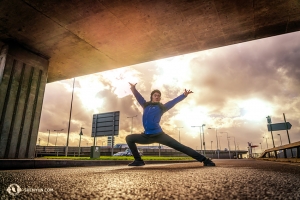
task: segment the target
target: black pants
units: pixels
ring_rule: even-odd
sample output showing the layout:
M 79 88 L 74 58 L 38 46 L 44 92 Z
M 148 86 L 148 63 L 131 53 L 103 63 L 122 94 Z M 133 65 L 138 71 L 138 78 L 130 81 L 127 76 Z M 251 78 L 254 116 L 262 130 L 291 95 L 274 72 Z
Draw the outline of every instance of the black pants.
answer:
M 147 135 L 143 133 L 141 134 L 133 134 L 129 135 L 126 137 L 126 141 L 136 161 L 137 160 L 141 160 L 141 158 L 138 152 L 137 147 L 135 143 L 144 144 L 159 143 L 170 147 L 187 155 L 201 162 L 206 159 L 204 156 L 189 147 L 186 146 L 180 143 L 168 135 L 163 132 L 161 132 L 161 133 L 153 135 Z

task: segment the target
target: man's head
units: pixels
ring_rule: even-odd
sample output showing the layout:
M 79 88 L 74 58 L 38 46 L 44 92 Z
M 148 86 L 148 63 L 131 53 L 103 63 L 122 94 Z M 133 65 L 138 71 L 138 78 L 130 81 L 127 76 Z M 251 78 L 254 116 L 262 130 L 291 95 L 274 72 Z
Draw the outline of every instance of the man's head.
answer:
M 160 102 L 161 98 L 161 92 L 158 90 L 153 90 L 151 93 L 151 98 L 150 96 L 151 102 L 156 103 Z

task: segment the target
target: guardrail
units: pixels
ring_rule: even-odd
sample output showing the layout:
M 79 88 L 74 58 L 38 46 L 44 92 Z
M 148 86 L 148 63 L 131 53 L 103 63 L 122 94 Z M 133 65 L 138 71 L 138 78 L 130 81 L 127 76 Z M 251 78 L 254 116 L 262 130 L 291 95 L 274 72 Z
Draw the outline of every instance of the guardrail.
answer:
M 293 143 L 285 145 L 284 145 L 277 147 L 265 150 L 261 155 L 260 158 L 276 158 L 276 159 L 280 157 L 281 158 L 300 158 L 300 141 Z
M 36 146 L 36 151 L 35 153 L 36 157 L 49 156 L 65 156 L 65 151 L 66 147 L 64 146 Z M 156 155 L 167 156 L 187 156 L 187 155 L 173 149 L 150 149 L 152 148 L 147 149 L 143 148 L 139 150 L 141 150 L 145 156 L 152 156 Z M 110 156 L 111 154 L 111 148 L 106 146 L 99 146 L 100 148 L 100 155 L 103 156 Z M 68 147 L 68 156 L 78 156 L 79 154 L 79 147 Z M 80 156 L 90 156 L 91 147 L 80 147 Z M 216 159 L 217 157 L 217 152 L 214 150 L 206 150 L 206 156 L 212 158 Z M 222 159 L 228 159 L 229 157 L 228 151 L 220 151 L 219 154 L 219 158 Z M 247 151 L 243 150 L 236 150 L 237 158 L 242 158 L 242 155 L 247 153 Z M 113 153 L 122 152 L 120 151 L 125 151 L 126 148 L 113 148 Z M 234 151 L 232 152 L 231 153 L 231 158 L 235 158 L 235 151 Z M 203 154 L 203 151 L 198 150 L 196 151 L 202 154 Z

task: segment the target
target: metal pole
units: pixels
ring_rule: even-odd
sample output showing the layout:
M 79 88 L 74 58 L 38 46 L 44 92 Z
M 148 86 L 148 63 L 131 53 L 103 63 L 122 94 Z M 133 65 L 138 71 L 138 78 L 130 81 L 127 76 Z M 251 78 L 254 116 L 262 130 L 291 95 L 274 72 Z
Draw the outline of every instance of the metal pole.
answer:
M 200 144 L 200 148 L 201 148 L 200 152 L 203 153 L 202 148 L 202 144 L 201 131 L 201 127 L 199 125 L 199 130 Z
M 260 142 L 261 149 L 261 153 L 262 151 L 262 144 Z
M 227 134 L 228 145 L 229 155 L 230 160 L 231 158 L 230 147 L 229 138 L 231 137 L 228 137 L 228 132 L 226 132 Z
M 179 131 L 179 143 L 181 143 L 180 140 L 180 128 L 184 128 L 182 127 L 176 127 Z
M 219 160 L 219 146 L 218 148 L 219 145 L 217 133 L 217 129 L 216 127 L 216 132 L 217 146 L 218 158 Z
M 115 125 L 115 113 L 113 113 L 113 126 L 112 135 L 111 150 L 111 156 L 113 156 L 114 146 L 114 139 Z
M 79 147 L 78 157 L 80 157 L 80 148 L 81 138 L 81 134 L 80 134 Z
M 204 130 L 203 126 L 205 126 L 205 124 L 204 124 L 200 127 L 202 127 L 203 138 L 203 142 L 204 152 L 204 156 L 206 156 L 206 152 L 205 141 L 204 134 Z
M 283 113 L 283 115 L 286 127 L 287 134 L 289 143 L 290 145 L 290 139 L 287 125 L 285 115 L 285 113 Z M 293 152 L 291 148 L 291 153 L 292 157 L 294 157 L 293 154 Z
M 59 132 L 65 130 L 63 129 L 59 130 L 53 130 L 57 132 L 56 140 L 55 143 L 55 147 L 57 143 L 57 140 Z
M 271 132 L 270 130 L 271 134 L 273 143 L 273 148 L 275 148 L 275 145 L 272 131 L 272 124 L 270 124 L 270 128 Z
M 237 154 L 236 147 L 235 136 L 234 139 L 235 148 L 236 160 L 237 158 Z
M 288 138 L 289 144 L 291 143 L 290 140 L 288 129 L 285 116 L 285 113 L 283 113 L 284 120 L 286 125 L 286 129 Z
M 47 129 L 47 131 L 49 131 L 48 138 L 47 147 L 49 143 L 50 134 L 50 130 Z
M 282 142 L 281 135 L 280 134 L 276 134 L 279 135 L 281 144 L 282 147 Z
M 78 155 L 80 158 L 80 149 L 81 139 L 82 134 L 83 136 L 82 129 L 84 129 L 82 126 L 79 134 L 80 135 L 79 146 L 79 150 Z
M 136 115 L 137 116 L 128 117 L 126 118 L 131 118 L 132 119 L 131 122 L 131 133 L 132 135 L 133 125 L 133 118 L 138 116 Z
M 66 157 L 68 154 L 69 137 L 70 131 L 70 127 L 71 119 L 72 109 L 73 97 L 74 89 L 75 77 L 73 80 L 73 87 L 71 101 L 70 111 L 69 120 L 68 128 L 67 139 L 65 154 Z

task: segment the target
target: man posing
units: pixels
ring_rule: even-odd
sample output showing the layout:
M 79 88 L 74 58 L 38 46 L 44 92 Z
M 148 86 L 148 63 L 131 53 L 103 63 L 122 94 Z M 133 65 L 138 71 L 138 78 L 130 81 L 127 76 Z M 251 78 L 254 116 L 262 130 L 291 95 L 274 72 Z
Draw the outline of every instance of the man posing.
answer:
M 179 102 L 186 98 L 189 94 L 194 93 L 190 90 L 185 90 L 183 94 L 165 104 L 160 103 L 161 97 L 161 93 L 158 89 L 151 92 L 150 100 L 151 101 L 147 102 L 136 89 L 136 84 L 129 83 L 132 91 L 137 100 L 144 110 L 143 115 L 143 122 L 144 132 L 140 134 L 131 134 L 126 137 L 126 141 L 135 159 L 129 166 L 141 166 L 146 165 L 142 159 L 137 149 L 136 143 L 143 144 L 159 143 L 170 147 L 176 150 L 186 154 L 200 162 L 204 162 L 204 166 L 215 166 L 215 163 L 210 160 L 210 159 L 205 157 L 194 150 L 180 143 L 168 135 L 164 133 L 159 123 L 163 114 L 174 106 Z

